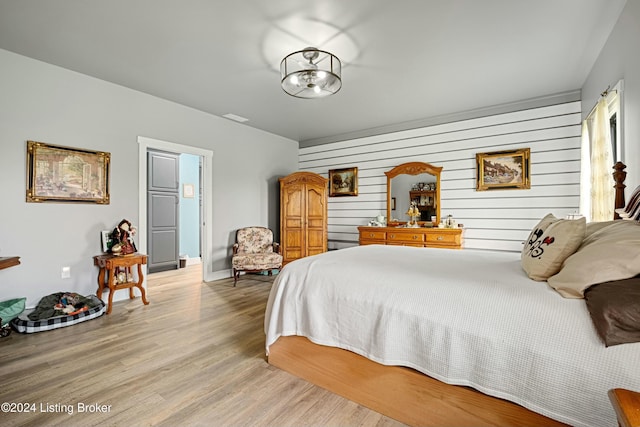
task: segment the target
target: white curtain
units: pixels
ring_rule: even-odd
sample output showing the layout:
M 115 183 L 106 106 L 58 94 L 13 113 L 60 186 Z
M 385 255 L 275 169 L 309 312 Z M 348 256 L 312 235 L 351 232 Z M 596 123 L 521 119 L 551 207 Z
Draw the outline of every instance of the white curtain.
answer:
M 591 159 L 591 221 L 607 221 L 613 219 L 614 212 L 615 184 L 612 174 L 613 159 L 610 134 L 609 115 L 607 103 L 605 97 L 601 97 L 596 107 L 593 119 L 592 132 L 590 133 Z
M 587 119 L 585 119 L 582 124 L 581 162 L 580 183 L 580 213 L 586 218 L 587 222 L 591 222 L 591 171 L 590 140 Z

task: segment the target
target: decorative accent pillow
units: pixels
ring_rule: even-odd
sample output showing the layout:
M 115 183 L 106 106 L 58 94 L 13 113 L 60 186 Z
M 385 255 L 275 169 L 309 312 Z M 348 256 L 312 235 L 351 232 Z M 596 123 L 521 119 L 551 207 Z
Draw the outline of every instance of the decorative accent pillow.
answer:
M 640 276 L 634 278 L 603 283 L 591 286 L 584 293 L 587 306 L 596 331 L 607 347 L 620 344 L 640 342 Z
M 534 280 L 543 281 L 560 271 L 563 262 L 578 249 L 584 238 L 586 226 L 586 219 L 582 218 L 575 220 L 559 219 L 549 213 L 531 232 L 521 254 L 522 267 L 529 277 Z
M 638 186 L 633 192 L 626 206 L 623 208 L 616 209 L 616 214 L 617 212 L 621 219 L 632 220 L 640 220 L 640 186 Z
M 566 298 L 583 298 L 585 289 L 592 285 L 617 280 L 628 279 L 640 274 L 640 224 L 633 221 L 614 221 L 585 237 L 582 244 L 575 253 L 566 259 L 560 271 L 548 279 L 548 284 Z

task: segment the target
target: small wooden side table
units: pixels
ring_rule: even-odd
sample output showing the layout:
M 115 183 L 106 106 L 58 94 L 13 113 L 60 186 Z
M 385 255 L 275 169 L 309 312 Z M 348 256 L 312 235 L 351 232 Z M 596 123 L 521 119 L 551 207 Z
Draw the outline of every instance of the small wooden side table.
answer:
M 616 413 L 618 421 L 620 427 L 640 427 L 640 393 L 634 391 L 618 388 L 609 390 L 608 394 Z
M 148 306 L 149 302 L 146 298 L 146 292 L 142 285 L 143 279 L 142 265 L 147 264 L 147 255 L 137 253 L 121 256 L 109 254 L 94 256 L 94 264 L 100 268 L 98 278 L 98 285 L 97 296 L 101 299 L 105 284 L 105 278 L 108 270 L 108 276 L 106 284 L 109 289 L 109 294 L 106 314 L 111 314 L 113 295 L 116 290 L 129 289 L 129 295 L 130 299 L 134 298 L 133 287 L 137 287 L 141 293 L 141 298 L 144 304 Z M 118 281 L 118 274 L 115 270 L 123 270 L 126 280 L 122 281 Z M 132 277 L 131 268 L 137 264 L 137 281 Z

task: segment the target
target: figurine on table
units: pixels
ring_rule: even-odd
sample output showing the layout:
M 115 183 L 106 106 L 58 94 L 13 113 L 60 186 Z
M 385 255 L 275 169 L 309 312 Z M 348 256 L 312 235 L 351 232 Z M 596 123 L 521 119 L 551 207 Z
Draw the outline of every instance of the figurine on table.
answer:
M 123 219 L 113 231 L 111 237 L 113 241 L 113 245 L 111 249 L 111 252 L 116 255 L 127 255 L 135 253 L 137 250 L 133 238 L 136 233 L 136 228 L 132 226 L 131 222 L 125 219 Z

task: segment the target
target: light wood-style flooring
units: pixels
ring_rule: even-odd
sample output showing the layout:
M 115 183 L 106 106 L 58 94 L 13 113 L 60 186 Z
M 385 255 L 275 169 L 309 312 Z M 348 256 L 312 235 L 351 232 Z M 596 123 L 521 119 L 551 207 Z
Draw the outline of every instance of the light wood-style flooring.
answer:
M 232 279 L 202 284 L 200 265 L 183 269 L 148 276 L 148 306 L 144 306 L 139 298 L 115 303 L 111 314 L 67 328 L 25 335 L 14 332 L 8 337 L 0 339 L 0 402 L 11 402 L 16 410 L 25 403 L 30 412 L 14 413 L 0 412 L 0 426 L 143 426 L 150 425 L 183 426 L 398 426 L 402 424 L 266 364 L 263 325 L 266 302 L 273 278 L 259 275 L 243 275 L 234 289 Z

